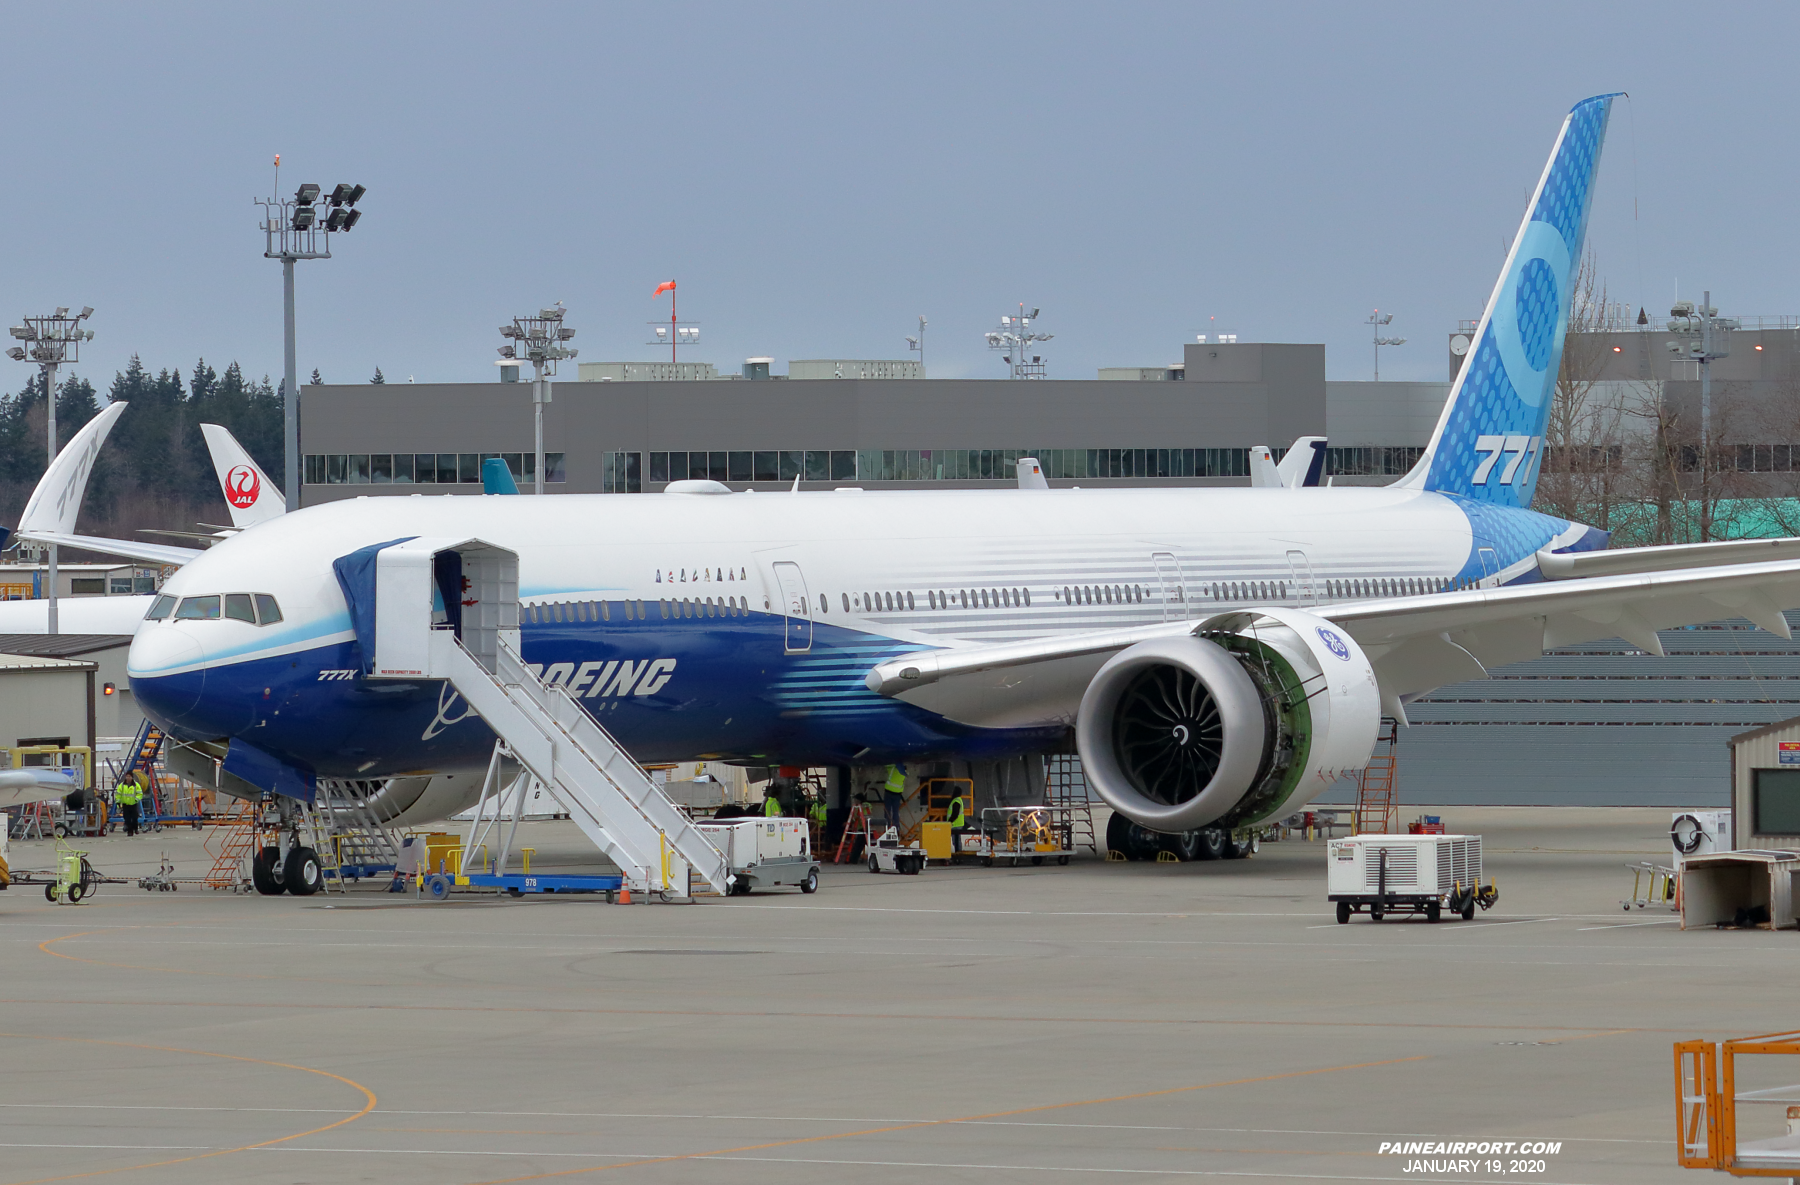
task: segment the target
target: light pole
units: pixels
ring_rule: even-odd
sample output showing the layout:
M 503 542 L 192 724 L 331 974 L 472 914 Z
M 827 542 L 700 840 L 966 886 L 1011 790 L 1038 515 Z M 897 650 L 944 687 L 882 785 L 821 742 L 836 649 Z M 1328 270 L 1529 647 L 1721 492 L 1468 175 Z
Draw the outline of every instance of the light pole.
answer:
M 563 325 L 565 311 L 560 301 L 555 306 L 541 309 L 535 316 L 516 317 L 511 324 L 499 326 L 500 335 L 516 343 L 498 348 L 502 359 L 530 360 L 534 367 L 533 397 L 535 425 L 535 460 L 534 493 L 541 496 L 544 491 L 543 407 L 552 400 L 547 377 L 555 374 L 557 361 L 576 358 L 578 351 L 561 344 L 572 339 L 577 331 Z
M 1713 468 L 1710 447 L 1711 390 L 1710 385 L 1710 361 L 1730 355 L 1730 332 L 1740 327 L 1738 320 L 1719 318 L 1710 301 L 1710 291 L 1706 291 L 1698 309 L 1689 301 L 1678 301 L 1672 308 L 1667 328 L 1675 337 L 1668 341 L 1667 348 L 1672 354 L 1697 362 L 1701 386 L 1701 443 L 1699 459 L 1702 479 L 1701 494 L 1701 542 L 1711 541 L 1711 518 L 1710 479 Z
M 1046 378 L 1046 372 L 1040 356 L 1034 355 L 1027 359 L 1026 352 L 1033 343 L 1051 340 L 1055 335 L 1039 333 L 1030 329 L 1032 322 L 1038 319 L 1041 310 L 1035 308 L 1027 315 L 1020 303 L 1018 316 L 1003 316 L 998 330 L 987 332 L 985 336 L 991 351 L 1005 351 L 1002 360 L 1010 365 L 1009 378 L 1017 380 Z
M 93 332 L 82 328 L 82 324 L 94 311 L 90 306 L 71 316 L 67 307 L 59 307 L 51 315 L 23 318 L 23 324 L 9 328 L 10 335 L 24 344 L 8 348 L 7 355 L 16 361 L 31 361 L 41 368 L 46 396 L 48 463 L 53 463 L 59 451 L 56 421 L 56 371 L 62 362 L 79 362 L 79 344 L 93 338 Z M 48 549 L 48 634 L 59 634 L 58 591 L 58 544 L 51 542 Z
M 1377 308 L 1365 322 L 1373 330 L 1374 364 L 1374 381 L 1379 382 L 1379 349 L 1383 346 L 1396 346 L 1405 344 L 1407 338 L 1385 337 L 1380 334 L 1380 327 L 1392 324 L 1393 314 L 1382 315 Z
M 353 207 L 366 194 L 366 186 L 343 183 L 333 187 L 323 218 L 314 205 L 321 200 L 321 187 L 311 182 L 300 186 L 291 201 L 273 197 L 253 200 L 264 208 L 265 258 L 281 260 L 283 269 L 284 313 L 284 473 L 286 509 L 291 512 L 299 508 L 301 483 L 298 418 L 298 388 L 296 368 L 294 263 L 298 260 L 331 258 L 330 234 L 350 231 L 363 213 Z M 275 156 L 276 186 L 279 190 L 279 154 Z
M 927 325 L 927 321 L 924 315 L 918 315 L 919 331 L 917 336 L 907 336 L 908 347 L 910 351 L 918 353 L 921 366 L 921 377 L 924 377 L 925 367 L 925 333 Z

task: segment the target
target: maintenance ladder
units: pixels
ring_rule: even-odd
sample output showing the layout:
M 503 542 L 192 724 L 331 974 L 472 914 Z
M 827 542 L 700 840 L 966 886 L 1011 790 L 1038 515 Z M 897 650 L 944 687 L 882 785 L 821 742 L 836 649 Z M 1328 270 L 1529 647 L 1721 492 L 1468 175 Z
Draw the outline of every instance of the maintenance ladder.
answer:
M 1069 847 L 1072 852 L 1084 845 L 1099 856 L 1093 818 L 1092 801 L 1078 754 L 1049 755 L 1045 759 L 1045 806 L 1066 809 L 1070 830 Z
M 1374 753 L 1359 777 L 1353 834 L 1393 833 L 1398 830 L 1397 818 L 1398 810 L 1396 787 L 1397 759 L 1397 720 L 1384 717 Z

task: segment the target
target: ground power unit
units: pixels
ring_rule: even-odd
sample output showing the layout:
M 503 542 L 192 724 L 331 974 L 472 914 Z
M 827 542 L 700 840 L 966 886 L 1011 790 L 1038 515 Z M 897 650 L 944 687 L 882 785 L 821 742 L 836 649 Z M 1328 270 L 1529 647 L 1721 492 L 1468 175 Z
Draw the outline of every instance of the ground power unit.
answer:
M 790 886 L 810 895 L 818 889 L 820 864 L 811 850 L 809 822 L 803 818 L 775 817 L 753 817 L 744 819 L 696 821 L 695 828 L 724 855 L 731 871 L 730 894 L 745 895 L 753 890 Z
M 1477 905 L 1486 910 L 1497 901 L 1497 889 L 1492 883 L 1482 886 L 1481 836 L 1366 834 L 1328 841 L 1328 896 L 1335 903 L 1338 923 L 1347 923 L 1352 914 L 1366 910 L 1373 922 L 1395 912 L 1421 913 L 1435 924 L 1445 909 L 1471 920 Z

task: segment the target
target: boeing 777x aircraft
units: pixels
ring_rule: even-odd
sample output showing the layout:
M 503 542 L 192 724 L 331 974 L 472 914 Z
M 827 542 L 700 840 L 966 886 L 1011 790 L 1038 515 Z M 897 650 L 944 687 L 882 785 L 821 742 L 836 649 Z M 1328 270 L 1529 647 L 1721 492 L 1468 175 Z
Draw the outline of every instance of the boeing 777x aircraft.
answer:
M 374 667 L 376 626 L 386 612 L 428 614 L 440 630 L 494 630 L 542 682 L 559 687 L 641 762 L 707 757 L 743 763 L 862 767 L 927 759 L 975 760 L 1078 749 L 1088 778 L 1125 827 L 1220 848 L 1255 823 L 1290 812 L 1367 761 L 1381 719 L 1433 688 L 1579 640 L 1618 637 L 1658 653 L 1657 628 L 1740 615 L 1786 637 L 1782 608 L 1800 604 L 1800 540 L 1607 551 L 1603 531 L 1530 510 L 1611 95 L 1577 103 L 1564 122 L 1432 439 L 1416 469 L 1389 487 L 734 493 L 712 482 L 676 482 L 661 496 L 377 497 L 332 503 L 275 518 L 190 557 L 150 610 L 129 655 L 137 703 L 175 738 L 209 746 L 256 785 L 304 798 L 318 779 L 415 779 L 484 769 L 496 738 L 447 684 Z M 431 553 L 417 605 L 375 604 L 375 559 L 399 545 Z M 516 554 L 517 590 L 470 581 L 484 554 Z M 47 511 L 20 524 L 27 538 L 59 530 Z

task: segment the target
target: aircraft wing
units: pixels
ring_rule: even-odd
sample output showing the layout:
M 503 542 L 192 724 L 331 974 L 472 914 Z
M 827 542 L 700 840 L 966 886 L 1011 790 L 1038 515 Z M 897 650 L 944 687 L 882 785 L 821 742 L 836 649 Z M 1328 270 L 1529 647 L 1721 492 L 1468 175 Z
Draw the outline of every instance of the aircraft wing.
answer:
M 203 554 L 200 550 L 126 540 L 112 539 L 74 534 L 74 529 L 87 484 L 103 441 L 127 406 L 123 401 L 111 403 L 84 426 L 57 455 L 32 493 L 14 533 L 20 538 L 86 549 L 161 564 L 182 565 Z
M 1657 629 L 1740 616 L 1784 638 L 1791 636 L 1781 609 L 1800 606 L 1800 558 L 1753 563 L 1605 576 L 1350 603 L 1305 610 L 1350 632 L 1370 658 L 1380 683 L 1385 713 L 1404 721 L 1404 701 L 1447 684 L 1486 676 L 1488 668 L 1538 657 L 1545 649 L 1616 636 L 1649 653 L 1662 654 Z M 994 726 L 1072 720 L 1088 679 L 1109 656 L 1139 641 L 1197 631 L 1254 613 L 1254 608 L 1148 626 L 1056 636 L 1013 643 L 918 651 L 877 665 L 864 678 L 871 691 L 942 711 L 966 723 Z
M 82 787 L 77 779 L 79 771 L 74 768 L 31 767 L 31 768 L 0 770 L 0 807 L 12 807 L 41 801 L 64 798 Z
M 1662 571 L 1717 565 L 1729 565 L 1800 557 L 1800 538 L 1738 540 L 1697 544 L 1643 547 L 1569 553 L 1537 552 L 1539 571 L 1548 581 L 1639 572 Z

